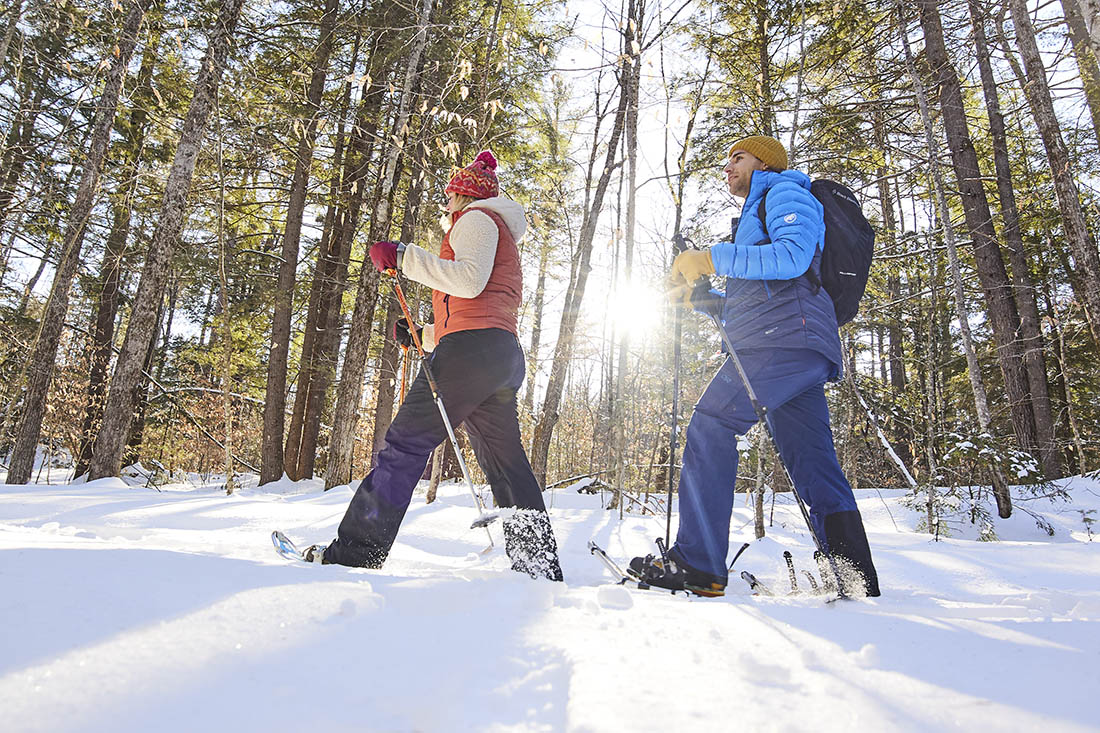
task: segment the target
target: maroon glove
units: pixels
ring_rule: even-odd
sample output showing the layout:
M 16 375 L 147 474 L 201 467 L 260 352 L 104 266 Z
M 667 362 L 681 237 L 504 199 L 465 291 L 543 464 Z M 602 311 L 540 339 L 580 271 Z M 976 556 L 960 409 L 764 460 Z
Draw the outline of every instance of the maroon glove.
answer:
M 394 340 L 404 347 L 412 347 L 414 344 L 407 321 L 403 317 L 394 322 L 391 332 Z M 415 324 L 417 338 L 422 340 L 422 333 L 423 327 Z
M 397 253 L 398 243 L 390 241 L 378 241 L 371 245 L 368 253 L 373 264 L 379 272 L 396 269 L 397 265 Z

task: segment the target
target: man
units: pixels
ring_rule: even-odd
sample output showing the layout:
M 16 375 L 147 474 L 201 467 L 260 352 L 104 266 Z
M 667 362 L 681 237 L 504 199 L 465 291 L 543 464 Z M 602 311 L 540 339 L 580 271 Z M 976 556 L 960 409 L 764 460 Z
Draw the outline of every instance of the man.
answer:
M 852 490 L 838 464 L 823 385 L 840 377 L 843 360 L 832 299 L 819 284 L 820 262 L 825 230 L 822 206 L 811 193 L 809 176 L 787 168 L 787 154 L 779 140 L 755 135 L 734 142 L 724 169 L 730 194 L 745 201 L 733 241 L 719 243 L 708 250 L 686 251 L 675 259 L 670 277 L 679 294 L 686 298 L 701 277 L 718 274 L 726 277 L 725 295 L 710 305 L 720 312 L 725 329 L 760 403 L 765 406 L 773 435 L 799 495 L 807 502 L 815 531 L 839 565 L 847 594 L 879 596 L 877 576 Z M 737 436 L 745 434 L 758 419 L 732 361 L 726 360 L 699 400 L 687 430 L 679 489 L 680 525 L 666 564 L 659 558 L 634 558 L 630 564 L 632 573 L 652 585 L 721 597 L 727 582 L 726 556 L 738 461 Z

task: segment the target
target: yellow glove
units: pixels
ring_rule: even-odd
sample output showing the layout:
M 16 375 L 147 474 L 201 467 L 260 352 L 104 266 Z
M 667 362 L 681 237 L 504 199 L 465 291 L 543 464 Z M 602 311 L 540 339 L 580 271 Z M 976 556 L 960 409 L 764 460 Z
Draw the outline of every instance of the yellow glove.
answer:
M 673 263 L 669 278 L 673 285 L 687 285 L 689 292 L 692 285 L 701 277 L 714 274 L 715 270 L 709 249 L 705 250 L 688 250 L 678 254 Z

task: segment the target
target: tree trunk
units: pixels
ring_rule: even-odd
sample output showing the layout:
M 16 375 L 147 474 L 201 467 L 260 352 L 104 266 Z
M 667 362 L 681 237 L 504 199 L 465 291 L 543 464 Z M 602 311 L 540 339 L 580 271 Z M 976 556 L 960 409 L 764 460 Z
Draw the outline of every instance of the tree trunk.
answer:
M 32 140 L 36 121 L 43 106 L 43 98 L 51 80 L 50 67 L 45 65 L 36 86 L 32 86 L 33 75 L 28 72 L 22 99 L 24 103 L 16 115 L 5 141 L 4 155 L 0 169 L 0 230 L 7 219 L 18 183 L 32 150 Z
M 1094 53 L 1100 56 L 1100 0 L 1076 0 L 1087 32 L 1093 48 Z
M 1030 108 L 1041 136 L 1050 168 L 1065 235 L 1075 259 L 1075 270 L 1084 290 L 1077 294 L 1082 303 L 1094 342 L 1100 347 L 1100 260 L 1095 243 L 1089 233 L 1074 178 L 1078 175 L 1063 140 L 1059 123 L 1055 114 L 1044 67 L 1024 0 L 1008 0 L 1016 32 L 1016 43 L 1024 62 L 1025 74 L 1021 75 L 1014 57 L 1009 53 L 1005 53 L 1018 75 Z
M 559 407 L 565 384 L 566 368 L 570 360 L 577 323 L 589 273 L 592 246 L 605 195 L 615 168 L 615 156 L 624 127 L 626 110 L 630 95 L 625 75 L 620 75 L 619 98 L 602 172 L 584 214 L 573 271 L 567 291 L 546 393 L 534 435 L 531 460 L 535 475 L 540 485 L 545 485 L 548 454 L 553 431 L 559 417 Z M 595 152 L 594 144 L 586 184 L 591 183 Z M 598 134 L 598 126 L 593 135 Z
M 341 105 L 337 116 L 338 122 L 331 167 L 335 172 L 330 180 L 328 204 L 322 226 L 322 233 L 318 246 L 311 286 L 297 377 L 294 406 L 283 453 L 284 471 L 294 481 L 301 480 L 300 461 L 307 406 L 315 372 L 319 367 L 317 360 L 318 344 L 323 333 L 322 302 L 330 297 L 328 292 L 337 285 L 332 281 L 337 267 L 339 244 L 335 232 L 339 215 L 338 202 L 343 201 L 344 182 L 349 176 L 351 151 L 357 149 L 358 134 L 362 127 L 354 125 L 356 131 L 345 155 L 345 118 L 350 105 L 355 69 L 357 64 L 361 37 L 358 31 L 354 41 Z M 356 122 L 364 122 L 363 109 L 370 96 L 365 94 Z
M 379 383 L 375 405 L 370 468 L 374 467 L 378 454 L 384 446 L 386 433 L 393 419 L 396 386 L 399 358 L 403 368 L 407 365 L 408 353 L 400 360 L 398 345 L 390 336 L 391 325 L 397 320 L 405 318 L 394 293 L 388 298 L 386 313 L 379 327 L 379 334 L 383 344 L 379 360 Z M 406 196 L 399 241 L 411 242 L 415 239 L 425 179 L 415 175 Z M 414 154 L 410 161 L 410 169 L 414 170 L 420 165 L 420 157 Z M 413 317 L 418 318 L 415 307 L 410 305 Z
M 633 287 L 632 273 L 637 201 L 637 178 L 638 112 L 641 60 L 640 47 L 640 39 L 635 39 L 635 33 L 640 33 L 643 26 L 644 0 L 628 0 L 627 19 L 623 32 L 624 54 L 631 62 L 623 68 L 625 90 L 630 94 L 624 120 L 624 144 L 627 167 L 625 184 L 626 188 L 626 204 L 624 228 L 624 259 L 622 276 L 618 283 L 619 297 Z M 630 338 L 629 328 L 620 328 L 620 337 L 614 394 L 614 404 L 619 407 L 619 415 L 611 430 L 614 439 L 617 468 L 617 478 L 614 489 L 616 496 L 612 503 L 619 503 L 619 494 L 626 489 L 627 475 L 626 416 L 624 406 L 624 385 L 628 369 L 628 357 Z
M 907 39 L 903 36 L 907 67 L 913 84 L 925 135 L 925 144 L 928 152 L 930 175 L 933 187 L 935 208 L 943 234 L 948 256 L 948 262 L 956 313 L 959 324 L 968 371 L 968 375 L 979 424 L 982 432 L 991 433 L 991 418 L 988 406 L 988 399 L 975 349 L 969 323 L 970 315 L 965 296 L 954 231 L 946 199 L 945 188 L 939 164 L 940 154 L 924 88 L 914 65 Z
M 56 272 L 28 368 L 23 414 L 17 428 L 7 482 L 21 484 L 29 481 L 39 439 L 58 346 L 66 317 L 71 287 L 79 264 L 84 235 L 98 191 L 99 176 L 105 160 L 127 66 L 135 48 L 138 34 L 149 0 L 131 0 L 118 41 L 118 53 L 111 64 L 93 120 L 90 144 L 74 202 L 70 211 Z
M 434 450 L 432 455 L 430 481 L 426 496 L 426 504 L 433 503 L 436 499 L 438 488 L 442 475 L 444 453 L 448 444 L 445 441 Z
M 1037 442 L 1026 373 L 1023 367 L 1022 349 L 1016 338 L 1020 324 L 1011 285 L 994 231 L 992 217 L 984 189 L 976 152 L 970 134 L 958 76 L 947 55 L 938 7 L 934 0 L 920 0 L 918 4 L 925 41 L 925 51 L 931 75 L 939 90 L 939 101 L 967 226 L 972 238 L 975 262 L 986 300 L 1000 366 L 1003 374 L 1017 446 L 1022 450 L 1037 454 Z
M 880 343 L 888 369 L 888 377 L 884 376 L 882 381 L 889 384 L 896 399 L 905 393 L 907 382 L 904 358 L 904 334 L 901 325 L 904 319 L 904 311 L 901 302 L 901 280 L 898 274 L 891 272 L 886 276 L 886 291 L 887 313 L 884 332 L 885 345 Z M 877 191 L 883 219 L 884 236 L 879 250 L 894 253 L 898 245 L 897 236 L 900 228 L 895 210 L 889 182 L 888 158 L 884 156 L 877 170 Z M 911 462 L 912 456 L 909 447 L 912 441 L 912 434 L 905 422 L 898 420 L 893 432 L 905 464 Z M 885 111 L 880 105 L 873 113 L 872 119 L 876 146 L 883 151 L 888 150 L 886 130 Z
M 9 8 L 10 16 L 3 36 L 0 40 L 0 65 L 4 65 L 6 61 L 10 43 L 15 34 L 16 28 L 21 17 L 22 13 L 23 0 L 16 0 Z
M 134 406 L 133 418 L 131 422 L 121 463 L 123 467 L 139 462 L 141 449 L 144 441 L 145 418 L 149 400 L 148 378 L 154 358 L 156 342 L 156 332 L 161 331 L 161 320 L 166 315 L 164 299 L 160 298 L 158 303 L 154 327 L 154 337 L 150 339 L 142 361 L 139 377 L 133 388 L 131 399 Z
M 162 203 L 131 313 L 130 321 L 109 391 L 103 423 L 95 442 L 89 478 L 94 479 L 117 474 L 133 412 L 133 391 L 139 380 L 144 354 L 155 335 L 157 305 L 162 296 L 172 256 L 183 225 L 184 210 L 203 137 L 214 102 L 243 0 L 223 0 L 208 48 L 202 60 L 192 100 L 184 122 L 173 162 L 168 174 Z
M 128 194 L 114 204 L 112 228 L 108 237 L 99 282 L 99 295 L 97 299 L 89 345 L 90 366 L 86 405 L 74 475 L 81 476 L 86 473 L 91 459 L 92 443 L 102 416 L 107 387 L 108 370 L 113 349 L 114 333 L 114 324 L 119 304 L 121 265 L 130 227 L 130 202 Z M 136 177 L 131 176 L 129 188 L 131 193 Z
M 122 262 L 129 238 L 134 197 L 137 190 L 137 165 L 147 134 L 148 112 L 143 102 L 152 97 L 151 82 L 160 38 L 153 31 L 145 47 L 135 87 L 135 102 L 130 112 L 130 120 L 122 148 L 125 152 L 121 178 L 125 182 L 112 203 L 112 225 L 106 241 L 99 279 L 98 293 L 88 346 L 90 364 L 85 411 L 73 477 L 86 474 L 91 460 L 93 441 L 101 420 L 106 396 L 110 362 L 114 347 L 115 323 L 120 303 Z
M 1083 89 L 1092 120 L 1094 133 L 1100 143 L 1100 67 L 1097 60 L 1097 54 L 1092 48 L 1083 16 L 1076 0 L 1061 0 L 1075 58 L 1077 62 Z
M 345 351 L 329 446 L 329 460 L 325 477 L 326 488 L 350 482 L 352 451 L 362 395 L 363 380 L 379 283 L 379 273 L 364 263 L 361 274 L 347 347 Z M 371 220 L 371 238 L 388 239 L 391 223 L 393 197 L 399 174 L 398 162 L 404 148 L 414 92 L 413 86 L 421 66 L 433 0 L 421 0 L 416 33 L 407 60 L 397 115 L 394 126 L 394 138 L 388 146 L 381 181 L 381 188 Z
M 486 43 L 477 45 L 484 49 L 485 57 L 481 72 L 481 80 L 478 86 L 480 90 L 480 104 L 481 112 L 476 131 L 476 142 L 478 148 L 487 147 L 490 124 L 495 114 L 495 109 L 491 104 L 490 96 L 491 92 L 490 85 L 492 60 L 498 41 L 498 30 L 503 7 L 503 0 L 496 0 L 494 7 L 489 36 Z
M 523 405 L 527 414 L 533 417 L 534 409 L 534 393 L 539 371 L 539 352 L 541 340 L 545 302 L 545 291 L 550 245 L 543 242 L 540 246 L 539 268 L 532 308 L 533 312 L 530 344 L 527 355 L 528 362 L 527 366 L 526 383 Z
M 1044 284 L 1044 298 L 1047 318 L 1056 336 L 1053 340 L 1055 361 L 1058 366 L 1056 377 L 1056 385 L 1061 394 L 1069 430 L 1073 440 L 1077 471 L 1083 476 L 1087 471 L 1084 444 L 1077 417 L 1077 410 L 1072 387 L 1075 381 L 1066 354 L 1065 330 L 1052 293 L 1049 278 Z
M 314 278 L 315 301 L 311 293 L 311 311 L 307 321 L 295 409 L 287 440 L 286 471 L 295 480 L 312 477 L 316 456 L 316 445 L 325 398 L 334 375 L 342 332 L 342 298 L 347 285 L 347 273 L 352 245 L 366 188 L 381 106 L 387 85 L 384 77 L 367 86 L 344 158 L 343 178 L 339 186 L 338 205 L 334 211 L 324 258 L 319 260 Z M 371 52 L 372 63 L 376 57 L 377 45 Z
M 757 15 L 756 20 L 756 32 L 758 43 L 758 60 L 760 90 L 759 95 L 759 111 L 761 115 L 761 129 L 763 134 L 773 137 L 778 137 L 773 106 L 772 73 L 768 39 L 769 15 L 769 6 L 767 2 L 758 2 L 756 6 Z
M 314 148 L 321 114 L 321 106 L 328 64 L 333 46 L 334 30 L 339 7 L 339 0 L 324 0 L 323 13 L 320 20 L 319 42 L 313 56 L 311 77 L 306 93 L 306 103 L 299 111 L 305 122 L 297 147 L 283 238 L 269 352 L 261 447 L 261 470 L 259 481 L 260 485 L 280 479 L 284 473 L 283 442 L 286 391 L 287 363 L 291 337 L 291 319 L 301 231 Z
M 1040 458 L 1045 475 L 1050 479 L 1062 477 L 1064 468 L 1056 439 L 1050 398 L 1045 356 L 1035 289 L 1021 234 L 1007 146 L 1007 136 L 989 57 L 984 15 L 977 0 L 969 0 L 979 68 L 990 126 L 1004 234 L 1014 288 L 1014 294 L 1020 318 L 1020 338 L 1031 398 Z

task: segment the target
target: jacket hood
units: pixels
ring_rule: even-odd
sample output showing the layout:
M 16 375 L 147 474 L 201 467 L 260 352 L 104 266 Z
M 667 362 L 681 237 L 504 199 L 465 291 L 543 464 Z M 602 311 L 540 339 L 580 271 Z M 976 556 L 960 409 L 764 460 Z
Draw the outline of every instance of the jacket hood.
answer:
M 758 199 L 762 192 L 770 188 L 781 181 L 789 181 L 809 190 L 812 181 L 808 175 L 798 170 L 787 169 L 779 172 L 762 170 L 753 172 L 750 184 L 750 191 L 745 201 Z
M 467 205 L 466 209 L 480 208 L 489 210 L 499 215 L 507 226 L 517 244 L 522 240 L 526 232 L 527 224 L 524 210 L 522 205 L 504 196 L 497 196 L 492 198 L 476 200 Z

